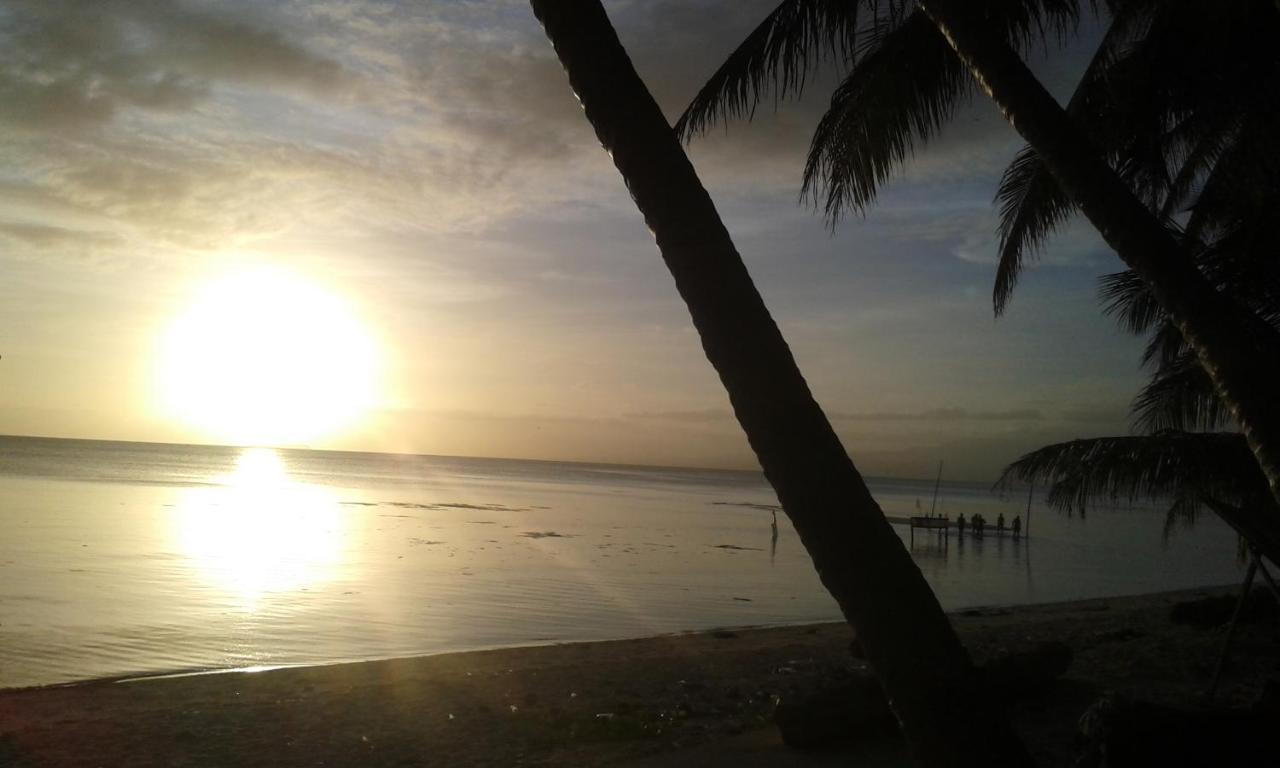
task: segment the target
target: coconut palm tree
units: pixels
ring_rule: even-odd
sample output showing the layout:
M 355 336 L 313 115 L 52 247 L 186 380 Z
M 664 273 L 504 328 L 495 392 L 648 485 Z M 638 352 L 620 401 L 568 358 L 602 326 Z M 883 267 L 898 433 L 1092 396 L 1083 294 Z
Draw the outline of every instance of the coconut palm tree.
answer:
M 1280 277 L 1275 258 L 1280 239 L 1271 220 L 1280 198 L 1280 154 L 1272 139 L 1280 125 L 1280 59 L 1274 53 L 1272 15 L 1255 6 L 1233 6 L 1207 20 L 1192 3 L 1170 2 L 1117 16 L 1070 101 L 1067 109 L 1150 209 L 1185 246 L 1208 281 L 1270 327 L 1280 326 Z M 1051 482 L 1050 501 L 1069 509 L 1091 497 L 1153 495 L 1172 498 L 1171 516 L 1190 517 L 1207 504 L 1274 561 L 1280 554 L 1280 513 L 1271 497 L 1258 499 L 1261 477 L 1254 466 L 1230 466 L 1243 456 L 1241 435 L 1196 434 L 1230 426 L 1230 414 L 1194 354 L 1165 311 L 1131 270 L 1107 276 L 1101 281 L 1106 310 L 1134 334 L 1151 334 L 1143 362 L 1153 370 L 1152 379 L 1133 402 L 1135 424 L 1146 436 L 1096 439 L 1048 446 L 1018 460 L 1006 470 L 1003 481 L 1019 478 Z M 1021 151 L 1001 181 L 1001 244 L 995 296 L 998 311 L 1007 301 L 1025 257 L 1073 213 L 1073 206 L 1031 146 Z M 1220 62 L 1209 74 L 1195 69 L 1167 81 L 1155 74 L 1187 68 L 1187 50 Z
M 1031 763 L 1021 744 L 985 700 L 976 683 L 973 666 L 919 570 L 884 517 L 807 386 L 786 343 L 769 314 L 716 211 L 669 125 L 627 58 L 598 0 L 532 0 L 532 4 L 600 141 L 611 156 L 652 232 L 701 338 L 706 355 L 720 376 L 736 414 L 768 479 L 814 561 L 818 574 L 856 631 L 914 752 L 926 766 L 1025 765 Z
M 996 0 L 978 5 L 962 0 L 786 0 L 757 28 L 703 88 L 677 126 L 687 136 L 727 117 L 752 114 L 766 88 L 775 87 L 783 94 L 802 90 L 810 67 L 824 57 L 842 59 L 850 68 L 815 136 L 806 171 L 807 184 L 817 179 L 826 185 L 828 215 L 867 205 L 884 178 L 953 114 L 955 105 L 972 87 L 963 72 L 992 99 L 1031 146 L 1067 200 L 1084 214 L 1153 296 L 1209 376 L 1215 390 L 1238 423 L 1273 493 L 1280 500 L 1280 408 L 1272 394 L 1280 389 L 1280 333 L 1207 281 L 1189 252 L 1146 206 L 1073 120 L 1031 73 L 1018 53 L 1040 35 L 1071 30 L 1077 4 L 1061 0 Z M 1261 0 L 1235 0 L 1235 4 L 1274 30 L 1280 10 Z M 1157 8 L 1155 0 L 1112 0 L 1112 10 Z M 859 19 L 852 5 L 866 10 L 870 18 Z
M 1277 200 L 1280 160 L 1273 138 L 1280 127 L 1280 59 L 1273 45 L 1280 23 L 1271 3 L 1229 3 L 1207 17 L 1201 4 L 1182 0 L 1128 0 L 1118 11 L 1066 107 L 1069 114 L 1127 184 L 1193 256 L 1212 283 L 1256 312 L 1278 305 L 1267 297 L 1277 284 L 1266 268 L 1271 260 L 1251 259 L 1251 270 L 1239 270 L 1241 249 L 1274 249 L 1280 242 L 1275 226 L 1258 226 Z M 1023 264 L 1077 210 L 1033 147 L 1023 147 L 1004 174 L 996 197 L 1001 203 L 999 265 L 994 293 L 997 314 L 1004 311 Z M 1148 295 L 1139 306 L 1139 317 L 1166 317 Z M 1131 274 L 1117 290 L 1143 293 L 1141 281 Z M 1192 59 L 1214 61 L 1212 68 L 1189 64 Z

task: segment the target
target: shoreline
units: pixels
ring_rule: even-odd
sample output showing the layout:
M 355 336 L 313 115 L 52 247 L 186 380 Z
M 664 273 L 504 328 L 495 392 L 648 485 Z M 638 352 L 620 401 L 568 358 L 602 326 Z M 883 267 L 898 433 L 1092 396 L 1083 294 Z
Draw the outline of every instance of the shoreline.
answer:
M 317 668 L 432 658 L 442 656 L 578 645 L 677 638 L 722 632 L 745 633 L 779 629 L 842 626 L 847 624 L 842 620 L 808 621 L 723 626 L 641 636 L 597 639 L 566 639 L 523 642 L 364 658 L 336 659 L 310 663 L 287 663 L 254 665 L 239 667 L 197 667 L 166 670 L 148 670 L 24 686 L 0 687 L 0 697 L 11 693 L 88 686 L 135 683 L 157 680 L 178 679 L 215 675 L 260 674 L 281 670 Z M 1041 603 L 980 604 L 959 607 L 946 613 L 952 620 L 968 611 L 1015 611 L 1034 608 L 1067 609 L 1098 601 L 1139 599 L 1167 595 L 1198 595 L 1225 590 L 1238 590 L 1239 584 L 1222 584 L 1162 592 L 1126 594 Z
M 822 765 L 813 755 L 783 749 L 770 722 L 774 704 L 852 673 L 861 665 L 848 654 L 851 631 L 841 622 L 748 629 L 727 629 L 636 639 L 550 644 L 245 672 L 227 672 L 133 679 L 126 685 L 101 680 L 0 692 L 0 763 L 17 766 L 164 765 L 526 765 L 677 764 L 687 754 L 691 765 L 750 765 L 747 754 L 768 756 L 764 764 Z M 1168 622 L 1172 604 L 1205 595 L 1231 595 L 1239 587 L 1225 586 L 1151 594 L 1010 607 L 974 607 L 951 613 L 952 622 L 976 661 L 1048 639 L 1067 641 L 1076 657 L 1054 696 L 1016 715 L 1043 765 L 1064 765 L 1077 717 L 1102 685 L 1150 700 L 1187 706 L 1208 682 L 1221 647 L 1222 630 L 1195 630 Z M 1271 634 L 1243 627 L 1217 703 L 1246 704 L 1274 667 Z

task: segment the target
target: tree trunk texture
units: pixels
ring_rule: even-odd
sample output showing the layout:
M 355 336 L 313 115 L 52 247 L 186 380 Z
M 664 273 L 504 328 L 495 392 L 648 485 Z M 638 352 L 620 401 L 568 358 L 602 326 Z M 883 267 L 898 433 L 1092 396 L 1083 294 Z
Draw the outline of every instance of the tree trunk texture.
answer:
M 1014 50 L 994 33 L 994 26 L 984 21 L 981 4 L 962 0 L 917 0 L 980 84 L 1026 141 L 1035 148 L 1054 177 L 1119 256 L 1146 283 L 1195 353 L 1243 432 L 1278 504 L 1280 496 L 1280 333 L 1217 290 L 1201 274 L 1189 256 L 1108 165 L 1059 104 L 1037 80 Z M 1280 537 L 1280 519 L 1269 520 L 1272 541 Z
M 531 0 L 597 136 L 614 161 L 651 231 L 699 332 L 705 353 L 725 385 L 735 412 L 764 471 L 813 560 L 822 581 L 856 631 L 916 757 L 928 766 L 1031 765 L 1025 749 L 979 688 L 973 665 L 917 566 L 884 517 L 807 386 L 786 343 L 767 310 L 712 203 L 663 114 L 633 68 L 598 0 Z

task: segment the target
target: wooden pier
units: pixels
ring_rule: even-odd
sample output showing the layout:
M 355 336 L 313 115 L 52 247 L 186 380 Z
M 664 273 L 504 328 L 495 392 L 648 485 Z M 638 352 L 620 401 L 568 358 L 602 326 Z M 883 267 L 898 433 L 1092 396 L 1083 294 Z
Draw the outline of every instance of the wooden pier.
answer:
M 967 533 L 974 538 L 984 538 L 988 535 L 999 538 L 1007 535 L 1016 541 L 1022 538 L 1021 526 L 1016 530 L 1010 525 L 999 527 L 991 523 L 986 523 L 979 528 L 967 523 L 962 528 L 949 518 L 934 516 L 912 516 L 907 518 L 887 516 L 888 521 L 892 524 L 910 526 L 910 543 L 914 546 L 914 535 L 917 528 L 930 532 L 940 533 L 945 543 L 949 538 L 951 528 L 957 528 L 957 536 Z

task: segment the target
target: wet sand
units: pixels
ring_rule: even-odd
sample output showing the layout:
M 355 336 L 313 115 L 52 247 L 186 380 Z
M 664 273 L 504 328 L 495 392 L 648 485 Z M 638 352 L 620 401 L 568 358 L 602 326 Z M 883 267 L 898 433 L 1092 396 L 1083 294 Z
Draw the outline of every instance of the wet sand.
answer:
M 468 766 L 687 765 L 692 766 L 837 765 L 858 757 L 864 765 L 904 765 L 905 753 L 894 744 L 826 753 L 797 753 L 782 747 L 770 720 L 777 699 L 799 695 L 858 667 L 848 652 L 851 631 L 843 623 L 726 631 L 622 641 L 543 646 L 248 673 L 229 673 L 115 683 L 101 682 L 0 693 L 0 766 Z M 1076 718 L 1101 689 L 1111 689 L 1159 702 L 1191 707 L 1210 679 L 1225 632 L 1176 626 L 1167 619 L 1172 604 L 1203 594 L 1231 594 L 1228 587 L 1136 597 L 961 612 L 952 619 L 976 659 L 1052 639 L 1070 643 L 1076 657 L 1065 678 L 1050 693 L 1019 705 L 1014 719 L 1043 765 L 1069 765 Z M 1247 705 L 1276 667 L 1275 631 L 1245 626 L 1216 703 Z

